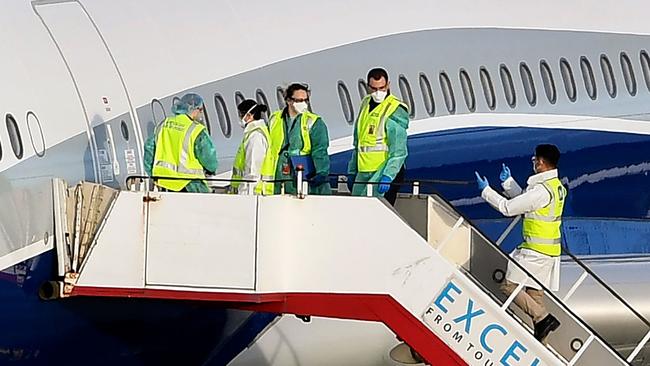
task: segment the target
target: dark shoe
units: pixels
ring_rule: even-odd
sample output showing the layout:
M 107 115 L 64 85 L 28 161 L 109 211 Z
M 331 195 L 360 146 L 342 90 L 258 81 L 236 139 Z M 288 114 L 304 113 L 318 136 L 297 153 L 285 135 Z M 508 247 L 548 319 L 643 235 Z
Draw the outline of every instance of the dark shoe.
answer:
M 560 325 L 560 323 L 553 315 L 549 314 L 542 320 L 535 324 L 534 331 L 534 335 L 537 340 L 541 342 L 547 337 L 549 333 L 557 329 Z

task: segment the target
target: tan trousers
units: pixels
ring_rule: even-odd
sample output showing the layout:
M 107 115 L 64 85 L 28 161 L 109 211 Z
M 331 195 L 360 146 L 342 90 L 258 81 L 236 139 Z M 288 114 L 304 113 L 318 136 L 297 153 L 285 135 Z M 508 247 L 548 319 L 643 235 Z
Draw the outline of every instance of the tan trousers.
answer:
M 545 307 L 543 300 L 543 291 L 532 288 L 526 287 L 525 290 L 520 291 L 514 299 L 514 303 L 522 309 L 527 314 L 531 317 L 535 324 L 545 318 L 549 314 Z M 508 296 L 509 296 L 514 292 L 518 285 L 518 284 L 505 280 L 500 287 L 502 292 Z

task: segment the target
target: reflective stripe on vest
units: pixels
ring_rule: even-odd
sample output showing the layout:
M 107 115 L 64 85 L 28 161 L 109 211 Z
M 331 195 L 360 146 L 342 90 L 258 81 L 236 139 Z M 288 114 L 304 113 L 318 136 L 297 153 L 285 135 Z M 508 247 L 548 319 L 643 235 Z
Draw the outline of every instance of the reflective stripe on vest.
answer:
M 520 246 L 520 248 L 530 249 L 549 256 L 559 256 L 561 253 L 561 220 L 566 194 L 566 190 L 558 178 L 553 178 L 541 183 L 546 190 L 550 193 L 551 199 L 548 205 L 533 212 L 525 214 L 523 224 L 523 237 L 524 241 Z
M 271 148 L 274 154 L 277 156 L 285 145 L 285 133 L 283 111 L 281 110 L 273 113 L 269 121 L 271 141 Z M 298 155 L 305 156 L 311 154 L 311 148 L 310 131 L 315 123 L 320 117 L 314 113 L 308 112 L 301 113 L 300 124 L 300 129 L 303 145 L 302 149 L 298 153 Z
M 271 152 L 271 147 L 270 142 L 271 140 L 269 131 L 265 124 L 253 128 L 245 134 L 241 144 L 238 149 L 233 165 L 232 179 L 235 180 L 244 178 L 246 159 L 246 150 L 245 148 L 252 134 L 257 131 L 263 135 L 267 142 L 267 150 L 261 169 L 261 179 L 256 185 L 254 190 L 255 194 L 272 195 L 274 191 L 274 183 L 268 181 L 273 181 L 275 178 L 275 174 L 276 160 L 274 156 Z M 231 186 L 235 192 L 237 192 L 241 182 L 232 182 Z
M 367 96 L 363 99 L 355 126 L 358 141 L 357 164 L 359 172 L 374 172 L 378 170 L 386 160 L 388 156 L 388 149 L 386 133 L 386 121 L 397 109 L 400 105 L 407 108 L 402 102 L 392 95 L 388 95 L 384 101 L 378 105 L 371 111 L 369 110 L 370 100 L 371 96 Z
M 202 166 L 194 154 L 195 141 L 199 135 L 205 128 L 204 126 L 191 120 L 187 115 L 183 114 L 168 118 L 156 129 L 156 147 L 152 172 L 154 176 L 158 176 L 184 178 L 191 178 L 187 180 L 183 179 L 174 180 L 164 179 L 159 179 L 156 183 L 162 187 L 174 191 L 180 191 L 193 179 L 202 179 L 206 177 Z

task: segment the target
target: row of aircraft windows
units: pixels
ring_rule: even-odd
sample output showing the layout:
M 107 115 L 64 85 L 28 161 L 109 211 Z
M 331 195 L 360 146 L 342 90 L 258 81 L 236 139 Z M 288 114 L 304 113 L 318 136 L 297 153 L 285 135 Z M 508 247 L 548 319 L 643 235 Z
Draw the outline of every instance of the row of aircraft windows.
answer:
M 578 88 L 571 63 L 565 58 L 560 58 L 559 65 L 561 84 L 568 99 L 574 103 L 578 97 Z M 518 69 L 524 92 L 524 97 L 529 106 L 536 106 L 539 100 L 533 72 L 527 63 L 520 62 Z M 516 108 L 518 100 L 513 76 L 508 66 L 502 63 L 498 69 L 498 78 L 503 88 L 505 101 L 510 108 Z M 555 77 L 547 60 L 539 60 L 539 70 L 544 94 L 549 103 L 554 104 L 558 101 Z M 457 111 L 456 95 L 452 84 L 451 75 L 442 70 L 438 75 L 438 81 L 442 95 L 442 101 L 448 113 L 454 115 Z M 475 112 L 477 104 L 473 81 L 468 70 L 460 69 L 458 76 L 460 87 L 465 105 L 470 112 Z M 581 56 L 579 63 L 580 72 L 586 93 L 592 101 L 597 99 L 596 79 L 591 61 L 585 56 Z M 487 106 L 491 111 L 497 108 L 497 101 L 494 82 L 488 69 L 484 66 L 479 68 L 479 82 Z M 232 134 L 232 124 L 226 101 L 222 94 L 216 93 L 214 99 L 216 114 L 219 126 L 223 135 L 228 139 Z M 352 97 L 347 85 L 340 79 L 336 85 L 343 116 L 347 123 L 352 125 L 356 117 Z M 619 54 L 619 61 L 626 91 L 632 96 L 637 95 L 637 84 L 634 68 L 629 57 L 624 51 Z M 612 65 L 608 56 L 603 54 L 598 58 L 606 93 L 612 98 L 617 97 L 617 84 Z M 427 115 L 435 116 L 437 111 L 431 81 L 425 73 L 419 73 L 418 82 Z M 399 75 L 397 84 L 402 100 L 408 105 L 411 117 L 416 117 L 415 100 L 410 82 L 405 75 Z M 644 49 L 639 55 L 642 72 L 646 87 L 650 92 L 650 57 Z M 276 87 L 277 106 L 281 109 L 285 107 L 284 92 L 283 87 Z M 360 99 L 367 95 L 367 85 L 365 79 L 359 79 L 357 85 Z M 255 98 L 261 104 L 269 105 L 266 95 L 262 89 L 256 89 Z M 235 106 L 246 98 L 241 91 L 236 91 L 234 95 Z M 264 119 L 269 117 L 268 111 Z M 209 128 L 209 122 L 205 121 Z
M 562 84 L 567 97 L 572 103 L 578 99 L 578 90 L 571 63 L 565 58 L 560 58 L 559 67 Z M 520 62 L 518 71 L 522 82 L 525 99 L 530 106 L 534 106 L 538 103 L 537 91 L 531 69 L 525 62 Z M 450 76 L 446 71 L 441 71 L 438 76 L 438 80 L 445 108 L 449 114 L 455 114 L 457 110 L 456 99 Z M 517 96 L 512 74 L 507 65 L 500 64 L 498 71 L 506 102 L 510 108 L 517 108 Z M 540 60 L 539 69 L 545 96 L 552 105 L 558 101 L 555 81 L 551 68 L 546 60 Z M 586 93 L 592 101 L 597 99 L 597 92 L 596 81 L 593 68 L 590 61 L 586 56 L 581 56 L 579 65 Z M 629 57 L 624 51 L 619 54 L 619 61 L 625 87 L 630 96 L 637 95 L 637 83 L 633 66 Z M 476 98 L 471 77 L 466 69 L 460 69 L 458 76 L 464 101 L 468 110 L 473 113 L 476 109 Z M 612 65 L 607 55 L 603 54 L 598 58 L 607 94 L 612 98 L 617 97 L 617 85 Z M 482 91 L 487 105 L 490 110 L 496 110 L 496 97 L 494 85 L 490 74 L 486 67 L 479 67 L 479 77 Z M 430 116 L 436 115 L 436 106 L 430 80 L 424 72 L 419 74 L 419 86 L 421 91 L 426 112 Z M 353 106 L 347 86 L 344 81 L 339 81 L 337 87 L 343 114 L 347 122 L 351 124 L 354 120 L 354 113 Z M 398 77 L 398 87 L 402 99 L 409 107 L 411 117 L 415 116 L 415 106 L 413 94 L 409 81 L 403 74 Z M 641 51 L 639 55 L 642 72 L 647 89 L 650 91 L 650 57 L 646 51 Z M 367 87 L 364 79 L 359 79 L 358 84 L 359 95 L 362 99 L 366 94 Z
M 40 121 L 34 112 L 30 111 L 26 115 L 26 124 L 31 143 L 35 153 L 39 157 L 43 157 L 45 154 L 45 142 L 41 124 Z M 20 129 L 15 117 L 9 113 L 5 115 L 5 125 L 9 139 L 9 143 L 16 158 L 18 159 L 22 159 L 24 152 L 24 147 Z M 0 160 L 3 160 L 3 151 L 1 143 L 0 146 Z

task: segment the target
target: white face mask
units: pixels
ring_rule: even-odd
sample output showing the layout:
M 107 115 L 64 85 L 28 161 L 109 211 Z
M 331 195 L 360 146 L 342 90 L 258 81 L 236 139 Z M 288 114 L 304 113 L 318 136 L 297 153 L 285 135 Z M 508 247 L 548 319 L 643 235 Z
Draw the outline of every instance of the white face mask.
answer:
M 241 128 L 245 128 L 248 122 L 246 120 L 246 116 L 258 105 L 256 104 L 255 104 L 244 114 L 242 118 L 238 121 Z
M 379 90 L 378 90 L 370 94 L 372 98 L 375 102 L 379 103 L 383 102 L 388 94 L 387 91 Z
M 293 108 L 295 109 L 298 114 L 304 113 L 308 108 L 308 106 L 307 102 L 294 102 L 293 104 Z

